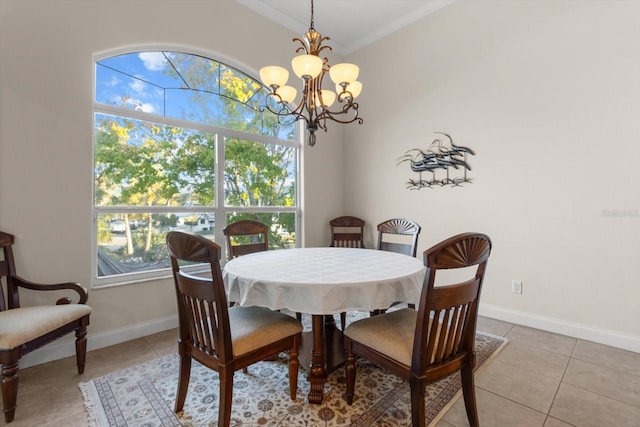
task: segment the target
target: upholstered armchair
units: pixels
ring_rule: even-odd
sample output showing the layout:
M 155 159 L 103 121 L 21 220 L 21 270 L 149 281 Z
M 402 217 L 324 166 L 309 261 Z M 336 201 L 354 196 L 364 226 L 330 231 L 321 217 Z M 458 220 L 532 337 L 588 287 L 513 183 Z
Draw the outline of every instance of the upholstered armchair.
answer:
M 86 290 L 77 283 L 39 284 L 25 280 L 16 274 L 12 246 L 16 237 L 8 233 L 0 232 L 0 246 L 3 256 L 0 262 L 0 356 L 4 415 L 7 423 L 13 421 L 15 415 L 19 378 L 18 373 L 20 360 L 22 356 L 72 332 L 76 334 L 76 356 L 78 373 L 83 374 L 86 356 L 86 334 L 92 309 L 85 304 L 88 298 Z M 67 290 L 77 293 L 78 302 L 73 304 L 70 297 L 59 298 L 54 305 L 21 307 L 19 293 L 20 289 L 38 292 Z

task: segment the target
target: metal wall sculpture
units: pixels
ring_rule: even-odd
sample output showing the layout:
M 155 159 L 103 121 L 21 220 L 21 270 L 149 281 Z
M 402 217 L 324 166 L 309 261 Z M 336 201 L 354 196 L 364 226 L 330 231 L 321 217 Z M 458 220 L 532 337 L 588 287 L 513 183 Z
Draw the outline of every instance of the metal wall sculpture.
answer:
M 407 189 L 417 190 L 427 187 L 451 185 L 452 186 L 460 186 L 464 183 L 471 182 L 466 172 L 472 170 L 467 161 L 469 155 L 475 155 L 474 151 L 467 147 L 455 145 L 451 136 L 448 134 L 440 132 L 435 132 L 446 137 L 449 142 L 444 142 L 440 139 L 434 139 L 427 150 L 414 148 L 407 151 L 398 160 L 397 165 L 405 162 L 409 162 L 412 171 L 418 173 L 418 179 L 409 179 L 407 182 Z

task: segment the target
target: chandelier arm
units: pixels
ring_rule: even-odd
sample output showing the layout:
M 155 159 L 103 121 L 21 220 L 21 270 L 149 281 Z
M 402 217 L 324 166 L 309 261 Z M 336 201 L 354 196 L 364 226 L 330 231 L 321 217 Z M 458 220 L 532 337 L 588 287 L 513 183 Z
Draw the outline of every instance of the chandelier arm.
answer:
M 304 52 L 305 54 L 309 54 L 309 50 L 306 43 L 302 39 L 295 37 L 297 38 L 293 38 L 293 41 L 296 42 L 296 41 L 300 43 L 302 45 L 296 49 L 295 52 L 298 53 Z
M 326 122 L 327 118 L 338 123 L 345 124 L 356 122 L 361 125 L 364 121 L 358 114 L 358 110 L 354 108 L 349 107 L 337 112 L 326 109 L 317 116 L 316 120 Z M 350 119 L 340 119 L 341 116 L 350 112 L 352 109 L 354 116 Z
M 295 117 L 295 120 L 303 119 L 306 120 L 306 118 L 303 114 L 304 107 L 302 104 L 297 106 L 295 109 L 291 110 L 287 108 L 278 94 L 274 93 L 270 93 L 266 96 L 270 97 L 274 97 L 276 101 L 281 107 L 279 110 L 275 110 L 266 103 L 259 108 L 260 112 L 268 111 L 278 117 L 278 122 L 282 125 L 281 118 L 288 117 Z

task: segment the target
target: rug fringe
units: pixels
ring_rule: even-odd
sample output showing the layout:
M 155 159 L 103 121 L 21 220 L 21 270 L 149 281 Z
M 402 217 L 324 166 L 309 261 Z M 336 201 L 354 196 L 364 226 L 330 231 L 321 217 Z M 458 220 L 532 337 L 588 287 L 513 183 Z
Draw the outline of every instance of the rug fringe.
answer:
M 81 391 L 83 397 L 85 410 L 86 410 L 88 418 L 88 423 L 89 427 L 99 427 L 99 418 L 100 418 L 98 414 L 100 405 L 99 405 L 96 393 L 92 382 L 90 381 L 88 382 L 83 382 L 79 383 L 79 387 Z

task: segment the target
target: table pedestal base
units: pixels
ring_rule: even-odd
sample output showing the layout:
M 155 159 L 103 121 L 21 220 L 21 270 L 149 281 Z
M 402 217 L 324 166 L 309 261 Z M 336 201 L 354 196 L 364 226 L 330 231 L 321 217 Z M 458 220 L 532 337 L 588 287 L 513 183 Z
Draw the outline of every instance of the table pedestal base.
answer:
M 311 387 L 308 397 L 310 403 L 318 404 L 322 403 L 324 391 L 324 385 L 329 374 L 344 364 L 346 360 L 344 351 L 343 334 L 336 326 L 333 316 L 312 315 L 312 331 L 303 334 L 299 355 L 300 363 L 302 367 L 308 367 L 308 374 L 307 378 L 310 383 Z

